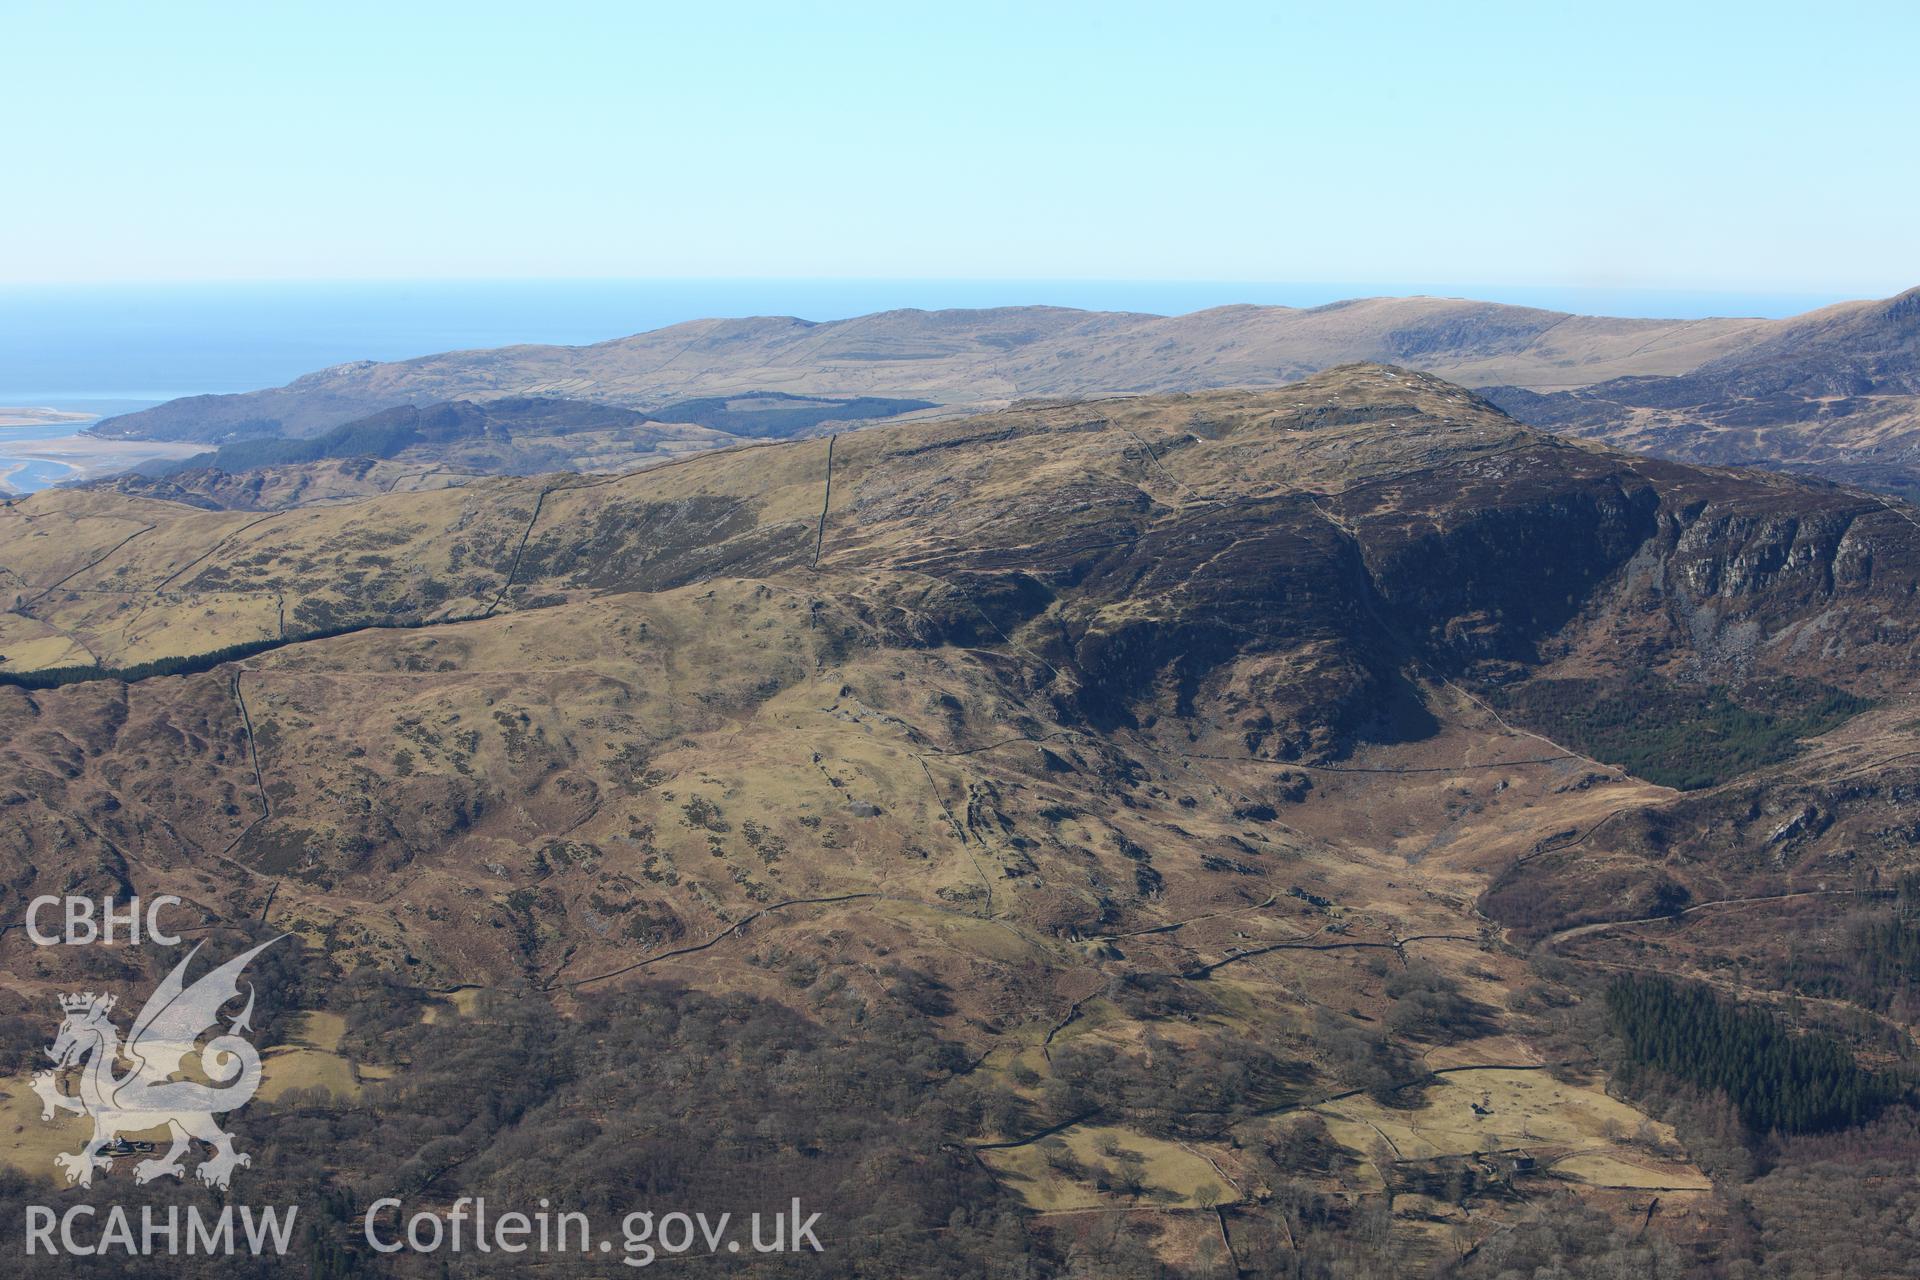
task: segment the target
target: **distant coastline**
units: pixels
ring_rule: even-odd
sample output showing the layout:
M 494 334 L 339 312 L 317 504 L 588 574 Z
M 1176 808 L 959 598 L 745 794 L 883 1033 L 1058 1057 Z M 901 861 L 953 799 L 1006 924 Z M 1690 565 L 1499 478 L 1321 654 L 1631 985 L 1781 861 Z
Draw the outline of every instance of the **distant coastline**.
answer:
M 1238 303 L 1311 307 L 1357 297 L 1423 294 L 1477 299 L 1586 314 L 1694 319 L 1712 315 L 1783 317 L 1845 299 L 1845 294 L 1532 287 L 1411 282 L 1270 283 L 1170 281 L 684 279 L 242 283 L 145 285 L 0 286 L 0 404 L 27 405 L 120 399 L 157 401 L 210 392 L 239 392 L 280 385 L 308 372 L 353 360 L 396 360 L 446 351 L 531 343 L 590 344 L 695 319 L 775 314 L 825 321 L 902 308 L 935 309 L 1041 305 L 1173 315 Z
M 12 404 L 0 399 L 0 493 L 13 498 L 64 483 L 94 479 L 126 470 L 146 461 L 184 457 L 202 450 L 199 446 L 178 443 L 104 440 L 81 433 L 102 416 L 102 412 L 79 409 L 69 402 L 52 405 Z M 102 405 L 122 406 L 109 411 L 124 411 L 154 403 L 149 400 L 101 401 Z
M 21 427 L 36 427 L 48 425 L 95 421 L 92 414 L 47 407 L 15 406 L 0 405 L 0 428 Z

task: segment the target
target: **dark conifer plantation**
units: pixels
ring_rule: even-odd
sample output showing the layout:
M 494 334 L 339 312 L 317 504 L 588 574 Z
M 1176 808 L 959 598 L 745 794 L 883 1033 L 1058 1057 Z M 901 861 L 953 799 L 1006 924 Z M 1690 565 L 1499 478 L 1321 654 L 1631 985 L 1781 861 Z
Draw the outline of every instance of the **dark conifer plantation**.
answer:
M 1844 1046 L 1820 1034 L 1792 1035 L 1767 1013 L 1742 1009 L 1722 1002 L 1707 989 L 1652 976 L 1622 976 L 1610 985 L 1606 999 L 1614 1028 L 1626 1043 L 1630 1069 L 1651 1068 L 1700 1087 L 1725 1093 L 1748 1126 L 1759 1133 L 1799 1134 L 1829 1131 L 1863 1123 L 1902 1094 L 1897 1081 L 1861 1069 Z

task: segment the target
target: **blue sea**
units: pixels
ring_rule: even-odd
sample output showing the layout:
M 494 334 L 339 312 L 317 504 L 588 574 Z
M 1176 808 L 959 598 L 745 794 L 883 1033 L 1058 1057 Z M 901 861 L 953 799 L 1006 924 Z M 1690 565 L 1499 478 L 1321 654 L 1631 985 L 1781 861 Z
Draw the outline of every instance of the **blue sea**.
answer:
M 1785 316 L 1843 299 L 1836 294 L 1712 293 L 1608 289 L 1381 283 L 1311 284 L 1167 281 L 683 279 L 679 280 L 560 280 L 0 286 L 0 406 L 54 407 L 106 416 L 185 395 L 241 391 L 279 385 L 312 370 L 352 360 L 394 360 L 448 350 L 528 343 L 587 344 L 707 316 L 779 315 L 828 320 L 898 308 L 930 309 L 1038 304 L 1173 315 L 1236 302 L 1310 307 L 1352 297 L 1415 294 L 1466 297 L 1585 313 L 1657 317 Z M 67 469 L 44 461 L 14 475 L 16 488 L 55 483 Z M 0 466 L 7 464 L 5 440 L 24 438 L 17 429 L 0 428 Z

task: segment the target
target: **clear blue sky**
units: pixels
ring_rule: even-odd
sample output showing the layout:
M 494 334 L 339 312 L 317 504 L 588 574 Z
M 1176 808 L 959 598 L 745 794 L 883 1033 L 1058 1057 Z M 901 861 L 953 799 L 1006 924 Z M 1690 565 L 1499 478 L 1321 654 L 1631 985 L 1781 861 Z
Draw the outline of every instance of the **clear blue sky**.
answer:
M 1920 282 L 1920 158 L 1914 90 L 1920 4 L 1549 3 L 1058 5 L 488 3 L 1 3 L 0 281 L 660 276 L 1412 281 L 1888 293 Z

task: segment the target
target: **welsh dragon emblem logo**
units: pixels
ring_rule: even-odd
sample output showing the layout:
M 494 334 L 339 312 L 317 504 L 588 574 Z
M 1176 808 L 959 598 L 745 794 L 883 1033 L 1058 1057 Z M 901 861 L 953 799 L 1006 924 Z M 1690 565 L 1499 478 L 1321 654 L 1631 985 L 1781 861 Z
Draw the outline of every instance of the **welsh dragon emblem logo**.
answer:
M 110 1016 L 117 997 L 89 992 L 59 997 L 65 1017 L 48 1053 L 57 1066 L 35 1074 L 31 1085 L 43 1102 L 42 1121 L 53 1121 L 56 1111 L 85 1114 L 95 1122 L 92 1137 L 80 1151 L 54 1157 L 69 1183 L 90 1187 L 96 1169 L 111 1168 L 113 1155 L 153 1146 L 129 1144 L 123 1136 L 166 1128 L 172 1143 L 164 1154 L 135 1165 L 136 1183 L 185 1174 L 183 1159 L 194 1139 L 211 1146 L 214 1154 L 198 1163 L 195 1174 L 206 1185 L 226 1189 L 236 1168 L 251 1164 L 213 1117 L 240 1108 L 254 1096 L 262 1080 L 261 1057 L 241 1032 L 249 1032 L 255 997 L 250 983 L 245 1007 L 225 1032 L 200 1045 L 200 1036 L 218 1029 L 221 1008 L 239 996 L 239 978 L 248 963 L 279 937 L 235 957 L 186 986 L 184 973 L 201 946 L 194 947 L 159 985 L 135 1019 L 124 1045 Z M 60 1092 L 62 1073 L 79 1067 L 77 1094 Z M 179 1077 L 192 1059 L 206 1081 Z

